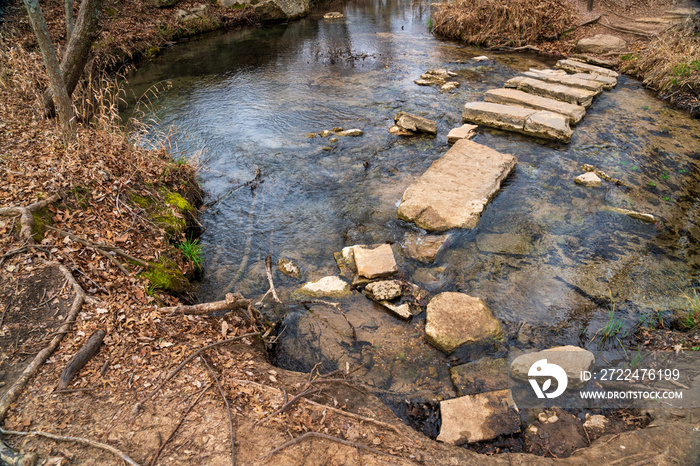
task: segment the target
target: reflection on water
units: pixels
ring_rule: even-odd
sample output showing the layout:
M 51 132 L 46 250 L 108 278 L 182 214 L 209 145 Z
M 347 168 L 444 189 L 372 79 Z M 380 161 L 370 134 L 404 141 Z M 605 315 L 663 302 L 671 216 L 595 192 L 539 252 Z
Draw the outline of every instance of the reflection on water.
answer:
M 213 300 L 234 289 L 252 297 L 266 292 L 264 257 L 293 259 L 302 269 L 302 279 L 293 280 L 278 274 L 275 279 L 284 297 L 304 281 L 337 273 L 332 252 L 357 243 L 399 242 L 414 227 L 396 219 L 396 205 L 408 184 L 447 150 L 445 133 L 461 123 L 460 106 L 531 66 L 550 66 L 552 62 L 532 56 L 497 55 L 485 63 L 469 59 L 484 52 L 433 38 L 427 29 L 429 11 L 420 2 L 364 0 L 341 6 L 345 21 L 323 21 L 321 12 L 295 23 L 229 33 L 176 46 L 154 62 L 144 65 L 130 81 L 136 96 L 155 82 L 167 79 L 174 83 L 152 110 L 163 128 L 174 124 L 179 131 L 178 148 L 189 155 L 204 147 L 203 185 L 213 199 L 224 195 L 261 170 L 264 182 L 257 190 L 237 190 L 202 216 L 207 274 L 199 292 L 201 300 Z M 585 328 L 590 336 L 608 320 L 608 310 L 600 305 L 612 298 L 628 329 L 646 312 L 686 306 L 682 294 L 697 285 L 700 230 L 697 222 L 700 145 L 700 123 L 664 105 L 637 82 L 622 77 L 617 88 L 598 97 L 568 145 L 540 142 L 521 136 L 483 128 L 474 141 L 517 156 L 520 164 L 473 231 L 457 231 L 450 250 L 431 266 L 399 258 L 403 276 L 433 291 L 459 290 L 484 299 L 507 328 L 545 326 L 551 330 L 548 344 L 574 342 Z M 331 307 L 297 307 L 288 312 L 280 362 L 290 367 L 310 369 L 316 362 L 364 364 L 364 376 L 379 387 L 399 394 L 424 388 L 434 395 L 451 396 L 447 365 L 454 362 L 424 343 L 421 316 L 408 324 L 401 323 L 358 295 L 343 303 L 344 312 L 359 334 L 350 344 L 347 320 Z M 397 139 L 386 132 L 398 110 L 420 114 L 438 121 L 438 138 Z M 412 83 L 425 70 L 436 67 L 454 69 L 462 86 L 451 94 Z M 572 181 L 586 162 L 625 182 L 625 186 L 582 188 Z M 341 138 L 333 144 L 326 138 L 306 138 L 306 134 L 336 127 L 363 129 L 365 136 Z M 608 205 L 652 213 L 662 219 L 658 224 L 648 224 L 602 209 Z M 506 348 L 500 346 L 483 350 L 496 353 Z

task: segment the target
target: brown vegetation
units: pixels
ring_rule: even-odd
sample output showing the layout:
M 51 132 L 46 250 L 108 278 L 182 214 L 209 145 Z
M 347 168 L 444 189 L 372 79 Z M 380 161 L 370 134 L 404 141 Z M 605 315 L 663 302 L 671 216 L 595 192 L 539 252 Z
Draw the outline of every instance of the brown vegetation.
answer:
M 469 44 L 490 47 L 510 46 L 515 47 L 558 38 L 564 31 L 571 29 L 574 23 L 575 11 L 566 0 L 458 0 L 451 4 L 441 4 L 434 16 L 433 32 L 442 36 L 461 40 Z
M 664 97 L 675 103 L 681 104 L 695 114 L 700 114 L 700 17 L 696 16 L 685 22 L 672 27 L 650 42 L 636 54 L 622 55 L 622 71 L 630 73 L 640 77 L 646 86 L 657 91 Z

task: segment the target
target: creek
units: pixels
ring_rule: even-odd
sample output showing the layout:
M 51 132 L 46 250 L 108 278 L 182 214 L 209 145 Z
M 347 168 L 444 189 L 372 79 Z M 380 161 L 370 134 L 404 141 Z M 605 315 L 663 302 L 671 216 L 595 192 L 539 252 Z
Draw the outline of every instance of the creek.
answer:
M 300 279 L 275 274 L 275 283 L 284 302 L 303 282 L 339 273 L 332 254 L 354 244 L 400 243 L 406 233 L 420 230 L 396 217 L 396 207 L 406 187 L 448 149 L 446 133 L 461 124 L 461 106 L 531 67 L 551 67 L 556 60 L 531 54 L 494 54 L 433 37 L 429 31 L 429 3 L 403 0 L 356 0 L 343 4 L 329 5 L 296 22 L 213 35 L 170 48 L 129 76 L 130 93 L 137 99 L 156 83 L 171 82 L 146 108 L 146 117 L 158 121 L 153 133 L 177 129 L 169 139 L 175 152 L 188 159 L 197 153 L 201 183 L 212 199 L 222 200 L 201 215 L 206 274 L 197 292 L 201 301 L 217 300 L 233 290 L 255 298 L 266 291 L 265 257 L 292 259 L 303 271 Z M 425 312 L 404 324 L 358 293 L 340 301 L 344 316 L 336 308 L 320 305 L 270 307 L 267 312 L 284 321 L 274 363 L 289 369 L 308 371 L 320 362 L 320 370 L 362 366 L 356 373 L 401 415 L 404 399 L 454 398 L 449 367 L 485 356 L 503 356 L 514 349 L 570 344 L 595 348 L 599 341 L 592 337 L 609 322 L 611 306 L 623 326 L 619 340 L 629 342 L 636 325 L 686 307 L 698 283 L 700 232 L 697 213 L 700 203 L 700 122 L 666 105 L 637 81 L 621 75 L 617 87 L 597 97 L 568 144 L 546 143 L 524 136 L 481 128 L 473 141 L 516 156 L 519 164 L 473 230 L 452 231 L 452 245 L 431 265 L 397 256 L 401 277 L 432 292 L 460 291 L 482 298 L 505 327 L 505 338 L 493 344 L 472 347 L 448 356 L 424 342 Z M 415 113 L 438 121 L 438 137 L 400 138 L 387 133 L 398 110 Z M 627 187 L 584 188 L 572 182 L 583 164 L 590 164 L 625 182 Z M 453 70 L 461 87 L 442 94 L 438 87 L 420 87 L 412 82 L 432 67 Z M 365 136 L 340 138 L 337 142 L 305 135 L 335 127 L 362 129 Z M 606 207 L 621 207 L 652 214 L 661 220 L 653 225 L 610 211 Z M 235 189 L 253 177 L 257 166 L 264 181 L 255 189 Z M 343 20 L 324 21 L 324 11 L 343 11 Z M 490 59 L 479 63 L 471 58 L 486 54 Z M 616 342 L 607 351 L 620 352 Z M 353 341 L 348 321 L 358 336 Z

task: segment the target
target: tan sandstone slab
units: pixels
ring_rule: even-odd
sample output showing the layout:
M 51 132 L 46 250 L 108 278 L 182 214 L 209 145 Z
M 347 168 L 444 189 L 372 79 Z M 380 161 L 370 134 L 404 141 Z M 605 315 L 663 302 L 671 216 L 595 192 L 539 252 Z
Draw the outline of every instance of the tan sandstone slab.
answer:
M 508 105 L 486 102 L 468 102 L 463 108 L 463 120 L 488 126 L 529 135 L 569 143 L 573 132 L 569 126 L 568 117 L 562 114 L 512 105 Z
M 375 248 L 369 248 L 361 246 L 353 246 L 355 264 L 357 268 L 358 275 L 370 279 L 388 276 L 392 275 L 398 271 L 398 269 L 392 249 L 389 244 L 383 244 Z
M 595 81 L 603 83 L 605 89 L 611 89 L 617 85 L 617 78 L 605 75 L 602 75 L 594 73 L 584 73 L 582 72 L 570 74 L 563 70 L 551 69 L 540 69 L 530 68 L 529 72 L 546 73 L 557 75 L 567 75 L 571 77 Z
M 457 445 L 493 439 L 501 435 L 516 433 L 520 431 L 520 418 L 509 390 L 499 390 L 473 395 L 469 395 L 440 402 L 441 422 L 440 433 L 436 440 Z
M 585 79 L 566 74 L 565 75 L 555 74 L 532 70 L 529 70 L 522 75 L 543 81 L 548 82 L 562 84 L 568 86 L 585 89 L 595 92 L 597 95 L 601 93 L 605 86 L 604 83 L 593 80 Z
M 425 332 L 428 342 L 447 353 L 464 344 L 478 341 L 495 336 L 502 330 L 500 324 L 482 299 L 457 292 L 443 292 L 432 298 L 427 307 Z
M 585 108 L 581 106 L 524 92 L 516 89 L 492 89 L 485 93 L 484 98 L 486 102 L 505 104 L 510 104 L 538 110 L 544 110 L 564 115 L 568 118 L 570 124 L 577 124 L 582 120 L 586 112 Z
M 475 136 L 478 125 L 465 124 L 460 127 L 450 130 L 447 136 L 448 144 L 454 144 L 457 140 L 464 139 L 471 139 Z
M 596 92 L 560 84 L 542 81 L 531 77 L 518 76 L 509 80 L 505 84 L 505 88 L 515 88 L 525 92 L 574 104 L 582 105 L 587 108 L 591 105 L 593 99 L 597 94 Z
M 413 222 L 420 227 L 430 231 L 442 231 L 454 228 L 473 228 L 478 222 L 480 215 L 490 200 L 498 191 L 502 182 L 515 167 L 517 160 L 513 155 L 501 153 L 466 139 L 462 139 L 456 142 L 448 152 L 430 166 L 427 171 L 411 184 L 403 194 L 398 211 L 399 218 Z
M 565 59 L 558 61 L 555 67 L 572 73 L 590 73 L 617 78 L 620 75 L 615 71 L 602 67 L 569 59 Z

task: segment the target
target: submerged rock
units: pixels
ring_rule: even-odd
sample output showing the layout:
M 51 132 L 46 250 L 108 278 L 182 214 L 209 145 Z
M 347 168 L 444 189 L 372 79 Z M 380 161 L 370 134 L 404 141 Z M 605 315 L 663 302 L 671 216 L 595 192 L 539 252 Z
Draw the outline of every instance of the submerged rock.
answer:
M 402 241 L 402 245 L 405 255 L 410 258 L 426 263 L 432 263 L 435 259 L 445 248 L 449 247 L 451 240 L 451 235 L 419 235 L 415 233 L 406 233 Z
M 505 358 L 492 359 L 487 357 L 477 361 L 453 367 L 450 370 L 450 374 L 451 380 L 459 396 L 472 395 L 484 392 L 507 389 L 509 381 L 508 374 L 508 362 Z
M 448 91 L 453 90 L 459 87 L 460 83 L 455 81 L 450 81 L 442 85 L 440 89 L 443 91 Z
M 295 278 L 299 278 L 301 273 L 299 267 L 292 261 L 284 258 L 280 258 L 278 262 L 278 269 L 283 273 L 288 276 Z
M 526 255 L 531 255 L 534 251 L 534 244 L 531 236 L 525 234 L 509 233 L 504 233 L 500 234 L 496 233 L 485 233 L 477 236 L 477 248 L 482 252 L 501 254 Z
M 369 298 L 375 301 L 390 301 L 399 297 L 402 295 L 402 287 L 400 282 L 396 280 L 384 280 L 371 283 L 366 286 L 365 291 Z
M 437 124 L 435 121 L 422 117 L 404 112 L 398 112 L 394 118 L 396 125 L 407 130 L 415 132 L 419 132 L 436 135 L 437 133 Z
M 587 172 L 574 178 L 575 183 L 587 187 L 598 187 L 602 186 L 602 180 L 593 172 Z
M 384 244 L 372 249 L 362 246 L 353 246 L 355 264 L 356 264 L 358 275 L 370 279 L 383 277 L 392 275 L 398 271 L 398 269 L 391 246 L 388 244 Z
M 548 364 L 555 364 L 561 367 L 565 371 L 568 378 L 568 387 L 577 388 L 585 385 L 580 376 L 581 371 L 587 371 L 591 369 L 595 361 L 593 353 L 582 348 L 569 345 L 550 348 L 542 351 L 523 354 L 513 360 L 510 367 L 510 373 L 512 377 L 522 380 L 528 380 L 528 373 L 532 365 L 539 360 L 546 359 Z
M 348 130 L 341 130 L 336 132 L 336 135 L 340 137 L 356 137 L 363 136 L 363 131 L 359 129 L 350 129 Z
M 449 352 L 466 343 L 474 342 L 497 335 L 501 330 L 500 324 L 482 300 L 463 293 L 453 292 L 444 292 L 434 297 L 428 304 L 425 330 L 427 341 L 445 352 Z
M 605 206 L 601 206 L 600 210 L 613 212 L 629 216 L 629 217 L 649 223 L 656 223 L 657 219 L 654 215 L 631 210 L 615 207 Z
M 414 80 L 414 83 L 420 86 L 431 86 L 435 84 L 434 82 L 428 79 L 421 79 L 423 78 Z
M 390 127 L 388 131 L 390 134 L 398 136 L 412 136 L 416 134 L 413 132 L 396 125 L 395 125 L 391 127 Z
M 489 60 L 489 57 L 485 56 L 482 55 L 482 56 L 473 57 L 472 60 L 479 62 L 480 61 L 485 61 Z
M 387 301 L 383 301 L 378 304 L 380 304 L 387 309 L 397 316 L 405 320 L 411 319 L 413 315 L 410 308 L 409 304 L 405 303 L 400 305 L 395 305 Z
M 432 163 L 431 167 L 407 188 L 402 197 L 398 212 L 398 218 L 415 223 L 420 227 L 429 231 L 442 231 L 454 228 L 473 228 L 478 222 L 480 215 L 490 200 L 498 191 L 502 182 L 515 167 L 517 160 L 513 155 L 500 153 L 487 147 L 462 138 L 458 141 L 439 159 Z
M 442 422 L 438 441 L 459 445 L 493 439 L 501 435 L 513 434 L 520 431 L 520 418 L 509 390 L 499 390 L 473 395 L 469 395 L 441 402 L 440 407 L 441 418 Z
M 340 298 L 352 294 L 352 290 L 347 282 L 336 276 L 327 276 L 313 282 L 309 282 L 302 286 L 295 294 L 299 295 L 304 295 L 312 297 L 325 297 Z

